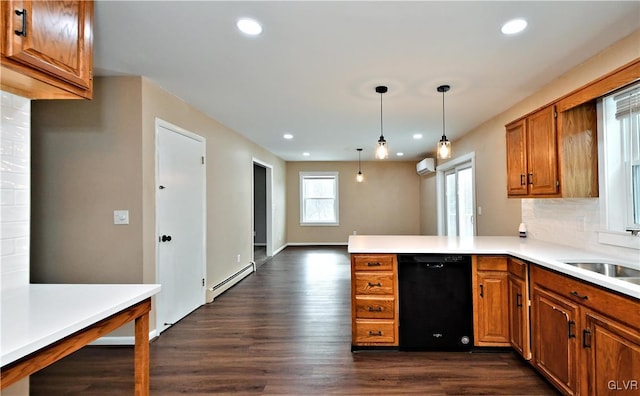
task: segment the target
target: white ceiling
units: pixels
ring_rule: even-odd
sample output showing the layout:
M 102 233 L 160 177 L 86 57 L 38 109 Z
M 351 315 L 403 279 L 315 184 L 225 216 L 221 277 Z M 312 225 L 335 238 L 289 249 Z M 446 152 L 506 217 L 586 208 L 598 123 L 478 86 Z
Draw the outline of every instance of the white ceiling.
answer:
M 432 153 L 442 133 L 442 95 L 436 91 L 437 86 L 448 83 L 452 89 L 445 94 L 446 134 L 452 141 L 532 93 L 554 79 L 640 27 L 640 1 L 604 1 L 416 2 L 242 1 L 97 1 L 95 9 L 94 63 L 97 75 L 143 75 L 218 121 L 288 161 L 357 160 L 356 148 L 363 147 L 362 160 L 373 160 L 374 146 L 380 134 L 380 95 L 373 89 L 378 85 L 387 85 L 390 91 L 382 96 L 384 135 L 392 149 L 390 159 L 421 159 Z M 234 27 L 239 17 L 251 17 L 261 21 L 264 31 L 260 37 L 247 37 Z M 513 37 L 500 34 L 501 24 L 515 17 L 524 17 L 529 23 L 527 30 Z M 284 132 L 295 135 L 290 141 L 282 139 Z M 414 132 L 425 135 L 420 141 L 412 138 Z M 395 157 L 398 151 L 404 152 L 404 157 Z

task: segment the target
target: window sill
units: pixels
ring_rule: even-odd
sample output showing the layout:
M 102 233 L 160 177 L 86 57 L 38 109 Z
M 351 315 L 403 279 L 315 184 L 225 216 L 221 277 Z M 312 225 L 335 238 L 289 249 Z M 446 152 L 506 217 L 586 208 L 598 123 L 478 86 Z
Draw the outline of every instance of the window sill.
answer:
M 628 248 L 638 250 L 640 250 L 640 236 L 633 236 L 627 233 L 618 232 L 612 231 L 598 231 L 598 243 L 604 244 Z
M 300 223 L 300 226 L 315 226 L 313 227 L 322 226 L 327 226 L 332 227 L 341 225 L 338 223 Z

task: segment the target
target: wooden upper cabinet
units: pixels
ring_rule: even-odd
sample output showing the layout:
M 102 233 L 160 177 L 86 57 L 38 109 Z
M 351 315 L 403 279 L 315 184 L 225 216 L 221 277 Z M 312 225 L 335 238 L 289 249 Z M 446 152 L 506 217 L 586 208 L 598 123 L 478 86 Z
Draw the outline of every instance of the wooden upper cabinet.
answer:
M 559 113 L 558 120 L 558 131 L 561 183 L 561 193 L 563 197 L 598 197 L 598 158 L 597 135 L 597 118 L 596 101 L 592 100 Z
M 527 161 L 525 125 L 525 120 L 520 120 L 506 127 L 507 172 L 507 190 L 509 196 L 528 195 L 527 180 Z
M 93 1 L 1 1 L 3 26 L 2 33 L 2 89 L 33 99 L 56 98 L 92 97 L 92 81 Z
M 559 190 L 558 169 L 557 142 L 555 110 L 554 106 L 548 106 L 524 118 L 506 126 L 507 168 L 507 190 L 509 196 L 557 196 Z
M 527 118 L 527 147 L 528 169 L 528 177 L 529 193 L 532 195 L 552 195 L 558 192 L 559 183 L 558 176 L 557 143 L 555 115 L 555 106 L 549 106 L 533 114 Z

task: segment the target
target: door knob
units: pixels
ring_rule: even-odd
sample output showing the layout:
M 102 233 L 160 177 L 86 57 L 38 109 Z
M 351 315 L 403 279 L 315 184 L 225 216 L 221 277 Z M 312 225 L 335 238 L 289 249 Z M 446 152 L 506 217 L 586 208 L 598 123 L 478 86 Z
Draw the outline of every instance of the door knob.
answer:
M 167 242 L 171 241 L 172 237 L 167 235 L 162 235 L 161 237 L 161 241 L 163 242 Z

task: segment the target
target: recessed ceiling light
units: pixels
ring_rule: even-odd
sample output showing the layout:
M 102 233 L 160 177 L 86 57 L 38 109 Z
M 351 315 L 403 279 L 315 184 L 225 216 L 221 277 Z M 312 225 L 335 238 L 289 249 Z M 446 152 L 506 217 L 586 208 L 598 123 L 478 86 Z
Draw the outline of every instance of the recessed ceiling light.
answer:
M 413 133 L 413 139 L 419 140 L 417 139 L 422 139 L 423 135 L 419 133 L 415 133 L 414 135 Z
M 527 21 L 521 18 L 517 18 L 519 19 L 514 19 L 507 22 L 502 26 L 501 31 L 503 34 L 510 35 L 518 33 L 524 30 L 527 26 Z
M 310 153 L 308 152 L 303 152 L 302 155 L 305 156 L 310 156 Z
M 289 140 L 293 139 L 293 135 L 288 133 L 287 133 L 283 135 L 283 138 Z
M 239 30 L 248 35 L 254 36 L 258 35 L 262 33 L 262 27 L 260 23 L 253 19 L 249 18 L 242 18 L 237 21 L 237 26 Z
M 403 152 L 402 152 L 397 152 L 396 155 L 400 157 L 405 155 L 404 154 Z

